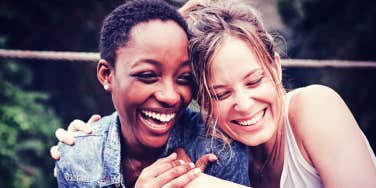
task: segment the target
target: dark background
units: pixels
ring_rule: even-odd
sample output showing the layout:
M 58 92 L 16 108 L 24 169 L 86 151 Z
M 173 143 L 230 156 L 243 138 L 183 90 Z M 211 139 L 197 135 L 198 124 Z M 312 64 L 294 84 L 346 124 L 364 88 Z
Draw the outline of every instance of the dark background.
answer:
M 49 156 L 49 148 L 56 143 L 54 132 L 58 127 L 65 127 L 75 118 L 86 120 L 94 113 L 106 115 L 113 111 L 110 96 L 104 92 L 96 78 L 96 63 L 5 59 L 0 59 L 0 186 L 5 187 L 57 187 L 52 174 L 54 162 Z M 263 0 L 277 9 L 284 26 L 278 29 L 270 29 L 272 33 L 279 32 L 286 42 L 281 45 L 284 57 L 302 59 L 328 59 L 362 61 L 376 61 L 374 32 L 376 33 L 375 11 L 376 3 L 371 0 L 309 0 Z M 78 1 L 68 0 L 45 1 L 31 0 L 21 0 L 15 1 L 5 0 L 0 2 L 0 48 L 9 49 L 96 52 L 100 28 L 103 18 L 114 8 L 124 2 L 119 0 L 105 1 L 82 0 Z M 374 94 L 376 90 L 376 69 L 349 68 L 345 69 L 323 68 L 287 68 L 283 71 L 286 88 L 293 88 L 313 84 L 324 84 L 336 90 L 345 100 L 375 150 L 376 144 L 376 118 L 374 108 L 376 101 Z M 168 1 L 177 7 L 185 1 Z M 269 23 L 272 27 L 274 23 Z

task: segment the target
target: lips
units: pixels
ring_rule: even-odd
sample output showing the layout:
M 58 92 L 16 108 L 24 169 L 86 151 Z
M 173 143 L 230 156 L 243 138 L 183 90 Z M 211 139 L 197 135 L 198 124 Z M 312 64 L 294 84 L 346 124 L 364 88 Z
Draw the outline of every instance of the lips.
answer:
M 140 117 L 141 121 L 145 124 L 149 131 L 156 134 L 164 134 L 168 132 L 172 126 L 174 122 L 174 120 L 176 116 L 176 112 L 161 112 L 149 110 L 141 110 L 139 114 L 140 114 L 139 119 Z
M 266 109 L 266 108 L 253 115 L 252 117 L 248 118 L 233 120 L 231 122 L 236 124 L 240 126 L 251 126 L 256 124 L 262 120 L 265 115 Z

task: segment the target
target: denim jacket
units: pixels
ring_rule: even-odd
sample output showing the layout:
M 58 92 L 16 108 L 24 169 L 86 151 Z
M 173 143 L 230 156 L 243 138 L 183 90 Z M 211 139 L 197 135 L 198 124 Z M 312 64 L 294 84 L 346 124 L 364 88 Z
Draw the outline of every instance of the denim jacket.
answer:
M 87 134 L 79 132 L 75 133 L 75 146 L 69 146 L 59 142 L 59 148 L 61 155 L 60 160 L 56 162 L 58 187 L 126 187 L 122 173 L 120 140 L 121 136 L 120 125 L 118 115 L 115 111 L 112 115 L 104 117 L 100 120 L 92 125 L 94 130 L 92 134 Z M 231 147 L 225 146 L 223 142 L 219 139 L 215 139 L 205 136 L 205 131 L 204 126 L 197 112 L 192 112 L 187 109 L 179 120 L 174 126 L 163 152 L 160 157 L 166 157 L 177 147 L 183 147 L 187 153 L 194 162 L 203 155 L 208 153 L 212 153 L 216 154 L 218 158 L 217 162 L 210 164 L 205 171 L 206 174 L 237 183 L 249 186 L 250 185 L 248 173 L 248 155 L 246 146 L 234 141 L 232 142 Z

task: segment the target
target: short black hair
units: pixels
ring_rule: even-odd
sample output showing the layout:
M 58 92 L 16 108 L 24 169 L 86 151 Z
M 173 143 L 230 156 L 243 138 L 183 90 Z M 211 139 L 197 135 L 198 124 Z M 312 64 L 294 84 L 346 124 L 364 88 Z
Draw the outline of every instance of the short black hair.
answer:
M 139 23 L 157 19 L 164 21 L 171 20 L 177 23 L 186 33 L 189 39 L 189 33 L 187 25 L 185 21 L 175 8 L 165 2 L 161 0 L 132 0 L 134 1 L 129 1 L 121 5 L 115 9 L 104 19 L 100 35 L 99 48 L 101 59 L 104 59 L 108 62 L 115 68 L 116 54 L 116 50 L 121 47 L 125 46 L 129 40 L 129 33 L 133 26 Z

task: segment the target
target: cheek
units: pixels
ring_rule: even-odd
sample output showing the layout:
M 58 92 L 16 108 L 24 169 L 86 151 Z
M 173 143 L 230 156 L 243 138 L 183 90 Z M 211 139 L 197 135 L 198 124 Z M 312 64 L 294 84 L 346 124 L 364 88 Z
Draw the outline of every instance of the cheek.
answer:
M 269 81 L 265 83 L 261 85 L 260 84 L 259 91 L 259 96 L 272 103 L 276 103 L 275 102 L 277 98 L 277 93 L 276 89 L 271 81 Z
M 192 96 L 192 90 L 190 86 L 178 86 L 178 89 L 181 96 L 183 100 L 183 102 L 186 106 L 187 105 L 191 102 Z
M 276 119 L 280 109 L 278 101 L 279 96 L 276 89 L 271 81 L 267 83 L 266 82 L 261 90 L 260 95 L 259 95 L 262 102 L 267 103 L 271 108 L 271 115 Z
M 130 79 L 126 77 L 121 77 L 123 78 L 119 78 L 114 82 L 112 90 L 113 101 L 118 111 L 125 112 L 129 111 L 131 109 L 136 109 L 135 106 L 136 105 L 143 102 L 147 95 L 147 93 L 150 93 L 149 88 L 144 86 L 142 87 L 138 84 Z

